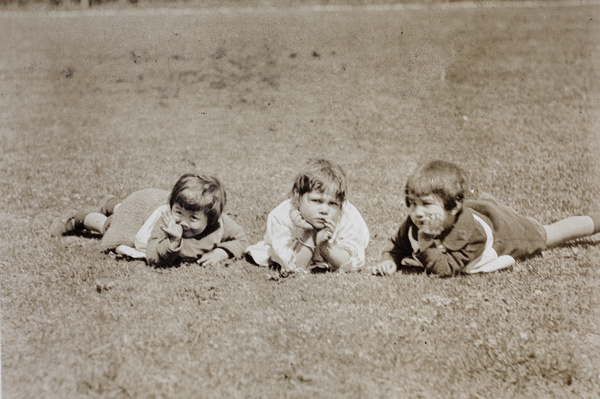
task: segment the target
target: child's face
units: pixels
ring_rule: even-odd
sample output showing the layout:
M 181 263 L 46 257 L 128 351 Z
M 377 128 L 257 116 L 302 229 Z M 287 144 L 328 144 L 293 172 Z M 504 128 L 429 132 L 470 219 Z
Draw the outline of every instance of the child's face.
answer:
M 186 209 L 176 203 L 172 208 L 172 214 L 177 224 L 181 225 L 183 230 L 183 238 L 190 238 L 200 235 L 206 228 L 208 223 L 207 215 L 202 211 L 198 211 L 194 212 Z
M 424 196 L 407 196 L 409 216 L 414 224 L 424 233 L 428 235 L 435 236 L 439 235 L 454 223 L 456 213 L 458 212 L 458 208 L 449 211 L 445 209 L 443 202 L 437 195 L 432 194 Z
M 337 223 L 341 213 L 341 209 L 342 205 L 335 196 L 328 193 L 322 193 L 317 191 L 313 191 L 300 196 L 298 209 L 303 218 L 318 230 L 324 228 L 324 221 L 329 220 Z

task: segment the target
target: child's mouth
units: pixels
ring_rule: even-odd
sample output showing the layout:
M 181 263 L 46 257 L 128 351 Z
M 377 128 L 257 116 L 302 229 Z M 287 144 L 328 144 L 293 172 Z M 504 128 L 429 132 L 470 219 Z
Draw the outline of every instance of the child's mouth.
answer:
M 416 226 L 425 233 L 428 234 L 434 234 L 435 231 L 436 233 L 438 229 L 436 226 L 432 226 L 430 222 L 430 221 L 425 220 L 415 221 Z
M 321 218 L 317 218 L 316 220 L 315 218 L 313 224 L 316 225 L 317 225 L 321 226 L 325 224 L 325 219 Z
M 426 227 L 427 223 L 427 221 L 425 220 L 415 220 L 413 221 L 418 228 L 421 228 Z

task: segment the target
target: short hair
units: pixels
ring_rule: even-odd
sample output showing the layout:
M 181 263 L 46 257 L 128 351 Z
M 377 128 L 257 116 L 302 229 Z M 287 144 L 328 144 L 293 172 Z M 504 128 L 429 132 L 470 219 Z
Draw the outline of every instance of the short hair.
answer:
M 194 212 L 203 211 L 207 216 L 208 225 L 216 224 L 222 213 L 226 203 L 226 193 L 219 180 L 215 177 L 205 175 L 187 174 L 183 174 L 178 180 L 173 187 L 169 197 L 169 204 L 171 208 L 176 204 L 187 210 Z
M 338 201 L 343 204 L 345 202 L 347 189 L 347 180 L 346 175 L 341 166 L 325 159 L 315 159 L 309 161 L 297 175 L 294 182 L 291 195 L 300 197 L 305 194 L 314 191 L 323 192 L 331 192 Z
M 451 210 L 464 200 L 468 191 L 467 176 L 465 171 L 454 163 L 439 160 L 435 160 L 421 165 L 409 176 L 405 187 L 406 203 L 408 208 L 410 195 L 421 197 L 433 194 L 438 196 L 442 201 L 446 210 Z

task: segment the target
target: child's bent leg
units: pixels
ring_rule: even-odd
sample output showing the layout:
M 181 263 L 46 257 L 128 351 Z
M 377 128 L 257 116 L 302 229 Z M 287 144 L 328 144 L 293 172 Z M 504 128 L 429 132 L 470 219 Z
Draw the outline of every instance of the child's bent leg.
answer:
M 585 237 L 600 232 L 600 214 L 596 214 L 591 216 L 579 216 L 569 217 L 549 225 L 544 225 L 547 235 L 546 244 L 549 248 L 566 242 L 572 240 Z
M 101 213 L 94 212 L 87 214 L 83 217 L 83 226 L 85 229 L 99 233 L 103 235 L 105 231 L 105 225 L 107 220 L 107 216 Z M 77 215 L 76 220 L 77 222 Z
M 92 213 L 71 211 L 71 212 L 63 217 L 55 219 L 50 226 L 50 235 L 56 237 L 83 230 L 88 230 L 99 233 L 103 235 L 107 226 L 107 216 L 100 213 L 94 212 Z

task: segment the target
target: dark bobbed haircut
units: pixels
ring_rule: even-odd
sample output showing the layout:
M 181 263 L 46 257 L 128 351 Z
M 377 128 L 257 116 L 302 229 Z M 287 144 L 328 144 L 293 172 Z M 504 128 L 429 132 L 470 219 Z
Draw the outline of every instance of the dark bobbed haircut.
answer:
M 292 197 L 300 197 L 305 194 L 314 191 L 332 193 L 335 198 L 342 204 L 346 201 L 347 179 L 344 171 L 341 166 L 325 159 L 315 159 L 309 161 L 298 174 L 295 179 L 291 193 Z
M 226 193 L 219 180 L 215 177 L 205 175 L 187 174 L 183 174 L 175 184 L 170 194 L 169 201 L 170 208 L 177 204 L 187 210 L 194 212 L 202 211 L 207 215 L 208 225 L 216 224 L 222 213 L 226 203 Z
M 413 196 L 421 197 L 434 194 L 441 198 L 444 205 L 445 209 L 449 211 L 453 209 L 464 200 L 468 192 L 467 176 L 465 171 L 461 168 L 453 163 L 439 160 L 435 160 L 421 165 L 409 175 L 405 188 L 406 202 L 407 208 L 409 205 L 408 197 Z

